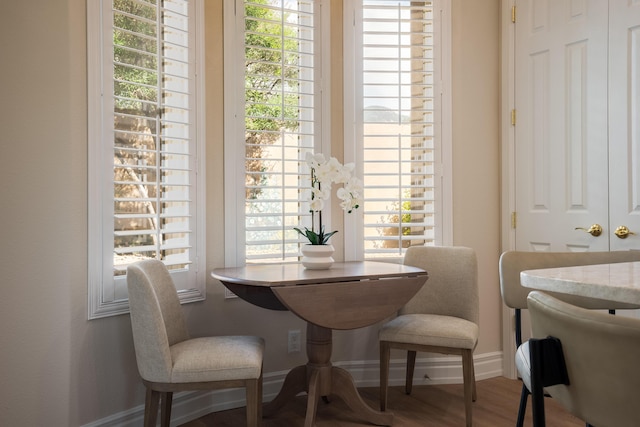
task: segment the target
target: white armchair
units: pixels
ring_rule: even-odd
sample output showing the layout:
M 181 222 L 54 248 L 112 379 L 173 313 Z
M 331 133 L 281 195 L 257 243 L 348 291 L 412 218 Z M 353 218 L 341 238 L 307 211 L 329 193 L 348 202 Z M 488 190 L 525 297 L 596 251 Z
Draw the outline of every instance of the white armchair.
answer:
M 162 395 L 162 426 L 169 426 L 173 391 L 202 390 L 242 387 L 246 388 L 247 426 L 256 427 L 261 424 L 262 404 L 262 371 L 264 339 L 252 336 L 224 336 L 193 338 L 189 335 L 174 283 L 165 265 L 159 260 L 146 260 L 130 265 L 127 270 L 127 278 L 134 345 L 139 373 L 147 389 L 144 426 L 155 427 L 159 400 Z
M 528 307 L 531 318 L 533 337 L 538 340 L 537 347 L 546 340 L 558 340 L 561 345 L 561 352 L 550 356 L 534 350 L 534 342 L 522 344 L 517 353 L 518 371 L 532 393 L 534 427 L 545 427 L 543 391 L 547 392 L 568 411 L 590 425 L 601 427 L 636 427 L 640 425 L 640 406 L 637 399 L 640 388 L 640 319 L 612 315 L 571 305 L 545 293 L 534 291 L 528 295 Z M 556 368 L 562 364 L 564 360 L 566 379 L 545 384 L 543 380 L 551 368 Z

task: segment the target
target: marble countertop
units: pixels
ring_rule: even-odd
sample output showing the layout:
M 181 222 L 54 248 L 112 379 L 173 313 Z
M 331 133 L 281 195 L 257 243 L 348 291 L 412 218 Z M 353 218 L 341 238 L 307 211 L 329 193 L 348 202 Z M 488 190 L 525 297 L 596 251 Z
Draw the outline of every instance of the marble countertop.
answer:
M 604 264 L 531 270 L 521 272 L 521 284 L 525 287 L 541 290 L 551 291 L 621 302 L 640 304 L 640 262 L 628 262 L 626 263 Z

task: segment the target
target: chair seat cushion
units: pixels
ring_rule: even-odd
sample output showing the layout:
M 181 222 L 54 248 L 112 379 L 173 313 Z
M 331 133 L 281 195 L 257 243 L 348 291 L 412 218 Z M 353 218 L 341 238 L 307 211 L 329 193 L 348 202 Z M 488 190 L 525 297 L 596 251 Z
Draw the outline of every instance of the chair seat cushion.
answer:
M 515 359 L 516 368 L 518 373 L 528 390 L 531 390 L 531 368 L 530 357 L 529 342 L 527 341 L 517 349 Z
M 407 343 L 421 345 L 468 349 L 473 350 L 477 343 L 479 330 L 476 324 L 467 320 L 455 317 L 430 314 L 408 314 L 399 316 L 383 325 L 378 337 L 382 341 Z
M 173 364 L 171 378 L 171 383 L 182 383 L 252 379 L 260 378 L 264 349 L 264 341 L 261 337 L 245 336 L 217 336 L 213 337 L 194 338 L 176 344 L 170 347 Z

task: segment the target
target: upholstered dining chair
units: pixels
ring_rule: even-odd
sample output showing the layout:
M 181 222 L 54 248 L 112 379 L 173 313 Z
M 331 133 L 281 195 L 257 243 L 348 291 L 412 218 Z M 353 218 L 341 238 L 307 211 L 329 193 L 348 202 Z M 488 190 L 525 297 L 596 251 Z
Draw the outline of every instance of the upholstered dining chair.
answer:
M 399 312 L 399 316 L 384 324 L 379 332 L 380 350 L 380 406 L 382 411 L 386 411 L 390 353 L 391 349 L 407 350 L 405 393 L 411 394 L 416 356 L 416 352 L 427 352 L 461 355 L 464 381 L 464 404 L 467 427 L 472 425 L 472 401 L 476 401 L 476 390 L 473 357 L 473 352 L 477 344 L 479 329 L 479 299 L 477 279 L 477 261 L 474 249 L 463 247 L 440 247 L 416 246 L 407 248 L 404 260 L 404 264 L 422 268 L 428 272 L 429 278 L 421 289 Z
M 161 425 L 169 427 L 173 392 L 192 390 L 205 390 L 242 387 L 246 389 L 247 427 L 261 426 L 262 404 L 262 372 L 264 339 L 252 336 L 221 336 L 190 338 L 174 283 L 165 265 L 160 260 L 145 260 L 130 265 L 127 270 L 127 280 L 133 337 L 138 370 L 146 389 L 144 425 L 155 427 L 159 401 L 162 396 Z
M 591 426 L 604 427 L 636 427 L 640 425 L 640 406 L 637 401 L 640 384 L 640 364 L 637 359 L 640 354 L 640 319 L 621 316 L 612 316 L 605 313 L 582 308 L 562 301 L 548 294 L 534 290 L 528 297 L 528 307 L 530 314 L 533 338 L 521 346 L 517 352 L 518 371 L 532 392 L 534 427 L 545 427 L 544 402 L 544 390 L 568 411 Z M 563 365 L 565 369 L 558 378 L 552 371 Z
M 501 295 L 505 305 L 515 311 L 515 343 L 517 349 L 522 343 L 522 310 L 527 309 L 527 296 L 533 289 L 522 287 L 520 280 L 520 273 L 525 270 L 574 266 L 640 261 L 640 251 L 558 252 L 505 251 L 501 256 L 499 262 L 499 271 Z M 557 293 L 550 293 L 557 298 L 574 305 L 590 309 L 607 309 L 612 312 L 618 309 L 635 309 L 640 308 L 636 305 Z M 516 426 L 521 427 L 523 426 L 527 403 L 530 391 L 524 383 L 523 384 Z

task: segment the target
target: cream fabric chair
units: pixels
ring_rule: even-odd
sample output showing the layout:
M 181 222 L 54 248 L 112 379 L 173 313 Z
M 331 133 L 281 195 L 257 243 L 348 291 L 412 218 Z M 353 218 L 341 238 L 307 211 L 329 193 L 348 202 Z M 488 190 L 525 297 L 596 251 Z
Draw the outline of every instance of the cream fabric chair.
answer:
M 246 388 L 247 426 L 254 427 L 261 425 L 262 403 L 262 370 L 264 343 L 262 338 L 250 336 L 227 336 L 191 338 L 188 333 L 183 313 L 173 281 L 165 265 L 159 260 L 146 260 L 130 265 L 127 270 L 127 278 L 134 345 L 139 373 L 147 389 L 145 405 L 144 426 L 155 426 L 159 400 L 162 395 L 162 426 L 169 426 L 173 391 L 204 390 L 242 387 Z
M 386 410 L 390 352 L 391 348 L 407 350 L 406 393 L 411 393 L 416 354 L 417 351 L 461 355 L 464 381 L 464 397 L 466 421 L 467 426 L 472 426 L 472 401 L 476 401 L 476 391 L 473 358 L 473 352 L 477 344 L 479 329 L 479 300 L 477 278 L 477 262 L 474 250 L 466 247 L 416 247 L 408 248 L 404 260 L 404 264 L 422 268 L 428 272 L 429 277 L 422 289 L 399 311 L 399 316 L 384 324 L 379 333 L 380 347 L 380 406 L 382 411 Z
M 527 309 L 527 296 L 533 289 L 523 287 L 520 282 L 520 273 L 525 270 L 611 263 L 640 261 L 640 251 L 586 252 L 541 252 L 507 251 L 502 254 L 499 261 L 499 270 L 501 294 L 505 305 L 515 310 L 515 334 L 516 348 L 522 344 L 521 310 Z M 612 311 L 616 309 L 635 309 L 639 306 L 564 294 L 550 293 L 563 301 L 585 308 L 596 309 L 608 309 Z M 523 427 L 529 390 L 524 383 L 523 385 L 516 427 Z
M 543 340 L 552 337 L 560 341 L 569 384 L 548 385 L 545 390 L 569 412 L 591 425 L 599 427 L 640 427 L 640 406 L 637 401 L 640 383 L 640 319 L 619 316 L 611 316 L 606 313 L 585 309 L 569 304 L 542 292 L 534 291 L 529 294 L 528 303 L 531 319 L 533 337 Z M 550 358 L 531 351 L 532 347 L 525 343 L 518 351 L 518 369 L 532 391 L 534 427 L 545 426 L 543 387 L 541 380 L 549 368 L 544 362 Z M 550 360 L 556 367 L 557 361 Z

